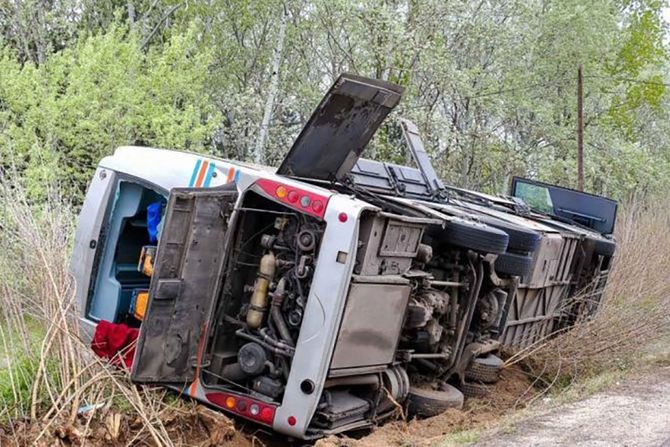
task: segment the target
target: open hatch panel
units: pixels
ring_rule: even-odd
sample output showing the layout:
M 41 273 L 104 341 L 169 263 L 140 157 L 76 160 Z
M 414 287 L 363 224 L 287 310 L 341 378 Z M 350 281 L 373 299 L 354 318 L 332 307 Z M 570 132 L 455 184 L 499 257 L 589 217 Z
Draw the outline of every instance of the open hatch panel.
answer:
M 172 189 L 157 252 L 154 272 L 150 286 L 150 302 L 141 328 L 131 375 L 131 379 L 136 382 L 188 383 L 194 379 L 201 347 L 201 336 L 205 333 L 211 306 L 218 294 L 225 257 L 226 234 L 231 213 L 238 194 L 236 190 L 218 188 L 202 190 L 203 189 Z

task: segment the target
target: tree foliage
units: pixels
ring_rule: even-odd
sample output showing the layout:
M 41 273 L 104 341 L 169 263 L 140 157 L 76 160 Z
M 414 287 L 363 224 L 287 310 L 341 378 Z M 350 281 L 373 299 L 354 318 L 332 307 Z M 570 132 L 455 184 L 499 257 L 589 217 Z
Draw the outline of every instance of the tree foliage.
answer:
M 83 194 L 93 168 L 101 158 L 112 153 L 117 146 L 132 144 L 143 144 L 194 150 L 205 150 L 220 117 L 206 90 L 211 53 L 194 46 L 193 29 L 176 36 L 163 46 L 142 51 L 137 36 L 121 26 L 113 26 L 104 32 L 79 39 L 70 46 L 50 56 L 44 64 L 38 66 L 30 61 L 21 64 L 12 50 L 5 48 L 0 58 L 0 70 L 3 74 L 0 90 L 1 113 L 0 118 L 0 155 L 4 165 L 22 172 L 33 192 L 38 194 L 45 183 L 59 181 L 76 196 Z
M 495 192 L 504 192 L 512 175 L 524 175 L 569 186 L 576 184 L 576 71 L 581 64 L 585 81 L 585 154 L 587 190 L 620 198 L 636 193 L 670 188 L 670 137 L 668 85 L 667 26 L 663 19 L 664 0 L 530 0 L 459 1 L 455 0 L 266 0 L 211 0 L 204 2 L 144 0 L 11 0 L 0 5 L 0 167 L 18 169 L 35 195 L 46 181 L 59 181 L 80 197 L 94 165 L 118 145 L 137 144 L 210 152 L 233 159 L 252 159 L 257 148 L 265 104 L 273 105 L 268 135 L 261 152 L 265 164 L 278 164 L 323 92 L 342 71 L 399 82 L 406 89 L 401 105 L 379 132 L 365 156 L 406 161 L 395 117 L 406 116 L 417 123 L 438 170 L 448 183 Z M 273 57 L 281 39 L 278 89 L 272 89 Z M 285 37 L 279 32 L 282 16 L 287 18 Z

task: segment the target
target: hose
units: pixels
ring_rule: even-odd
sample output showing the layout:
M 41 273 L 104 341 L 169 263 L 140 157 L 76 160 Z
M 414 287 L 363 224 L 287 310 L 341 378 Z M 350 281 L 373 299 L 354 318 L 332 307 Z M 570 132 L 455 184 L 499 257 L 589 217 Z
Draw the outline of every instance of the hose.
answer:
M 294 353 L 294 348 L 286 348 L 284 349 L 272 346 L 259 338 L 248 333 L 244 332 L 244 329 L 238 329 L 235 333 L 238 337 L 243 338 L 250 341 L 256 342 L 269 351 L 273 353 L 289 357 L 292 357 Z
M 272 296 L 271 309 L 271 317 L 276 327 L 277 331 L 284 342 L 292 348 L 294 345 L 293 339 L 286 323 L 283 317 L 281 309 L 283 303 L 286 283 L 286 278 L 282 276 Z
M 294 352 L 294 348 L 281 341 L 277 340 L 270 335 L 267 328 L 261 328 L 259 332 L 264 341 L 274 347 L 280 349 L 285 350 L 290 352 Z

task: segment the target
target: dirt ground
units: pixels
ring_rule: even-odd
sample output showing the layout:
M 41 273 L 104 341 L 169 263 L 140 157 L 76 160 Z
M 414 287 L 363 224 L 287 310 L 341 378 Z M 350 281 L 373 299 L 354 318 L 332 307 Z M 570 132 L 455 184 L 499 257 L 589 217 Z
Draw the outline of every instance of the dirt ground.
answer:
M 548 409 L 536 411 L 533 415 L 523 418 L 512 425 L 485 433 L 475 445 L 482 447 L 509 445 L 546 447 L 579 445 L 586 447 L 613 446 L 657 446 L 670 447 L 670 367 L 666 366 L 646 373 L 638 377 L 624 380 L 606 391 L 595 394 L 581 401 Z
M 458 430 L 492 425 L 501 415 L 515 407 L 522 407 L 525 399 L 533 394 L 530 388 L 530 381 L 518 368 L 503 371 L 501 381 L 496 384 L 489 398 L 467 400 L 463 410 L 452 410 L 430 419 L 406 421 L 400 420 L 390 422 L 372 431 L 356 434 L 356 438 L 344 437 L 333 437 L 316 442 L 318 447 L 416 446 L 433 445 L 448 433 Z M 37 445 L 44 446 L 59 445 L 64 446 L 103 445 L 107 446 L 140 445 L 155 445 L 150 435 L 141 429 L 141 421 L 132 418 L 113 408 L 96 413 L 94 418 L 78 417 L 74 423 L 56 423 L 46 429 L 42 425 L 20 421 L 0 426 L 0 445 L 33 445 L 36 437 L 44 430 Z M 224 445 L 233 447 L 302 445 L 260 430 L 258 426 L 231 419 L 219 412 L 211 410 L 202 405 L 191 403 L 186 411 L 166 412 L 162 422 L 175 445 L 204 446 Z
M 147 431 L 140 428 L 144 425 L 139 419 L 131 417 L 117 410 L 111 408 L 96 414 L 93 418 L 78 416 L 74 422 L 57 421 L 46 427 L 43 423 L 31 423 L 21 420 L 0 426 L 0 446 L 37 446 L 41 447 L 54 446 L 103 446 L 118 447 L 130 445 L 147 446 L 154 446 L 158 444 Z M 190 411 L 182 412 L 168 412 L 162 420 L 170 439 L 177 445 L 209 447 L 221 445 L 233 447 L 245 447 L 259 444 L 251 431 L 245 433 L 237 427 L 233 421 L 224 415 L 200 405 L 192 405 Z
M 444 436 L 455 431 L 461 431 L 493 425 L 502 415 L 516 408 L 523 408 L 526 401 L 535 394 L 529 379 L 520 369 L 514 367 L 502 372 L 501 378 L 487 398 L 466 400 L 463 410 L 451 410 L 435 417 L 421 420 L 413 420 L 408 422 L 400 421 L 388 423 L 357 439 L 342 437 L 331 437 L 317 442 L 316 447 L 375 447 L 398 446 L 428 446 L 439 445 Z
M 591 447 L 618 445 L 627 446 L 670 446 L 670 366 L 652 369 L 640 376 L 623 380 L 604 391 L 570 404 L 536 404 L 516 417 L 508 418 L 515 410 L 524 408 L 527 400 L 536 395 L 529 379 L 520 369 L 514 368 L 503 371 L 502 378 L 488 398 L 467 400 L 463 410 L 453 410 L 429 419 L 408 421 L 398 420 L 353 437 L 331 437 L 317 442 L 316 447 L 447 446 L 455 443 L 487 447 L 503 445 L 536 446 L 568 446 L 577 445 Z M 229 445 L 233 447 L 299 445 L 258 430 L 258 426 L 246 426 L 219 413 L 194 403 L 190 411 L 179 414 L 173 413 L 163 422 L 175 444 L 204 446 Z M 115 412 L 111 409 L 103 416 L 90 421 L 80 417 L 75 424 L 54 425 L 38 445 L 98 445 L 121 446 L 130 443 L 134 445 L 153 445 L 151 437 L 137 429 L 141 424 L 121 414 L 114 420 Z M 12 427 L 0 427 L 0 445 L 31 445 L 39 428 L 16 420 Z

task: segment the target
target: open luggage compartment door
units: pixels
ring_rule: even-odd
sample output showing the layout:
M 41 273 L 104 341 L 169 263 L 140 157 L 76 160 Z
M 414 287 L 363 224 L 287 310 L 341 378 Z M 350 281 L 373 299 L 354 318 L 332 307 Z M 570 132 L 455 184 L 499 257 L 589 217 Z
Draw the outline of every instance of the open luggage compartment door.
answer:
M 238 191 L 225 187 L 220 189 L 175 189 L 171 192 L 160 238 L 150 288 L 150 300 L 146 315 L 141 327 L 130 379 L 136 382 L 189 383 L 194 379 L 202 347 L 201 338 L 206 336 L 208 319 L 212 305 L 218 293 L 225 259 L 226 234 Z

